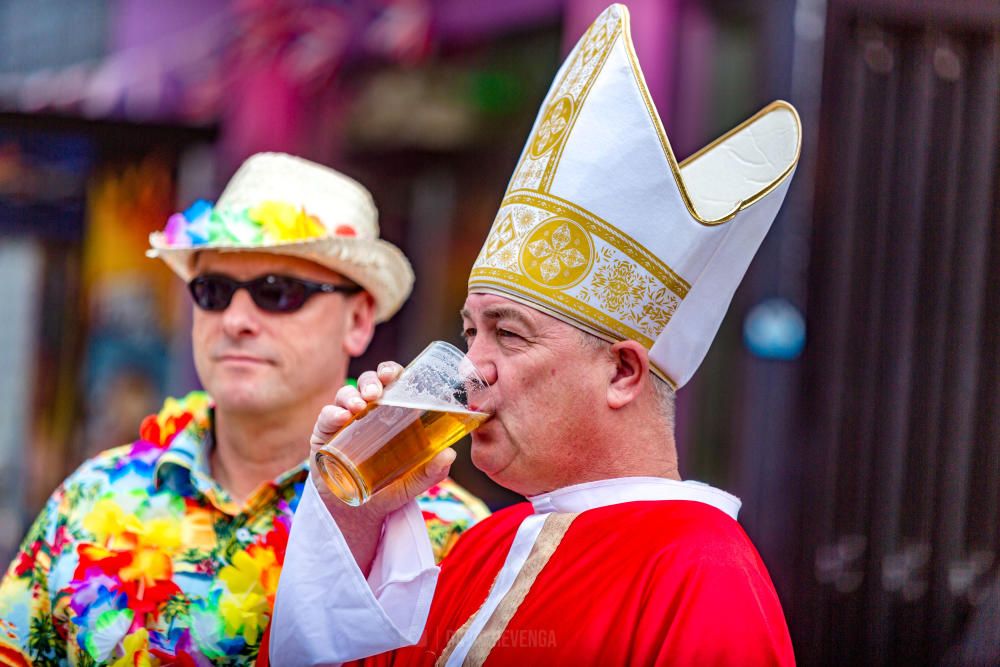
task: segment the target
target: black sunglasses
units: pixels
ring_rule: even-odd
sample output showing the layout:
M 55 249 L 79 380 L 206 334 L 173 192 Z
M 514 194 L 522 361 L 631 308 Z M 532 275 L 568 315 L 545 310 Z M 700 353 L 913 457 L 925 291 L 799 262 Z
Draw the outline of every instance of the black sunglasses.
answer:
M 342 285 L 314 282 L 288 276 L 269 274 L 246 281 L 239 281 L 223 274 L 205 274 L 190 280 L 189 289 L 196 305 L 206 311 L 223 311 L 229 306 L 236 291 L 242 288 L 246 288 L 256 306 L 265 311 L 277 313 L 291 313 L 301 308 L 310 297 L 318 293 L 336 293 L 355 294 L 363 289 L 356 285 Z

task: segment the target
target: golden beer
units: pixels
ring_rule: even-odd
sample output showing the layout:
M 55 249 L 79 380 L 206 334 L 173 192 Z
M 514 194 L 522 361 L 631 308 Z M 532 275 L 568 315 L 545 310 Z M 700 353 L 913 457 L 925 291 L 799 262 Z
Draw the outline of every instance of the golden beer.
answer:
M 356 506 L 366 502 L 370 496 L 432 459 L 438 453 L 459 440 L 489 418 L 490 414 L 465 410 L 457 406 L 425 406 L 375 402 L 353 417 L 315 457 L 318 470 L 331 491 L 344 502 Z

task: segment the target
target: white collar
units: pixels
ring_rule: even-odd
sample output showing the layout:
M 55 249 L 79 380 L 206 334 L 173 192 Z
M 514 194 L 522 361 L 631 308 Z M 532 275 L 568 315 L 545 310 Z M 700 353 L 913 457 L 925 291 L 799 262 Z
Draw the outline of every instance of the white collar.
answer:
M 650 500 L 685 500 L 705 503 L 720 510 L 736 520 L 742 502 L 733 495 L 700 482 L 692 481 L 680 481 L 654 477 L 624 477 L 577 484 L 528 498 L 536 513 L 561 512 L 579 512 L 626 502 Z

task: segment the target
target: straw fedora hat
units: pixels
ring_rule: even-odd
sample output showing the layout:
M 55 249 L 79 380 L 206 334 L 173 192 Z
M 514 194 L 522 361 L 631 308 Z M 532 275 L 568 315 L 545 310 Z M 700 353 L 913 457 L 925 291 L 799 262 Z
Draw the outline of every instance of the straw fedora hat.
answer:
M 198 201 L 186 211 L 170 217 L 164 230 L 150 234 L 148 256 L 161 258 L 185 282 L 193 278 L 193 261 L 198 251 L 236 252 L 249 251 L 297 256 L 327 267 L 354 281 L 374 297 L 376 322 L 385 321 L 395 314 L 411 292 L 414 276 L 409 262 L 397 247 L 379 238 L 377 211 L 370 194 L 360 183 L 330 168 L 290 155 L 275 153 L 262 153 L 249 157 L 233 176 L 214 206 L 205 201 Z

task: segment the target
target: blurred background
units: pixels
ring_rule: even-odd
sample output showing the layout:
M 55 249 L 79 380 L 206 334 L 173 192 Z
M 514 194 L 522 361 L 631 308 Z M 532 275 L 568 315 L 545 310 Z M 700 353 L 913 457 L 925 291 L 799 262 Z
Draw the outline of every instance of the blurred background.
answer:
M 802 158 L 790 194 L 697 377 L 678 395 L 682 475 L 721 486 L 743 497 L 742 523 L 762 554 L 782 600 L 799 660 L 804 664 L 997 664 L 1000 638 L 1000 2 L 989 0 L 636 0 L 628 1 L 638 56 L 676 153 L 683 158 L 778 97 L 798 106 L 805 131 Z M 366 183 L 380 208 L 383 236 L 403 248 L 418 274 L 415 292 L 400 314 L 381 328 L 355 373 L 385 358 L 409 359 L 431 338 L 457 340 L 466 280 L 543 96 L 563 56 L 605 5 L 604 0 L 85 0 L 0 0 L 0 401 L 0 561 L 6 562 L 47 495 L 85 456 L 135 439 L 139 422 L 168 396 L 198 387 L 190 357 L 190 305 L 183 287 L 160 262 L 143 258 L 148 234 L 198 197 L 213 199 L 243 158 L 260 150 L 285 150 L 334 166 Z M 515 499 L 476 474 L 465 455 L 454 476 L 497 508 Z

